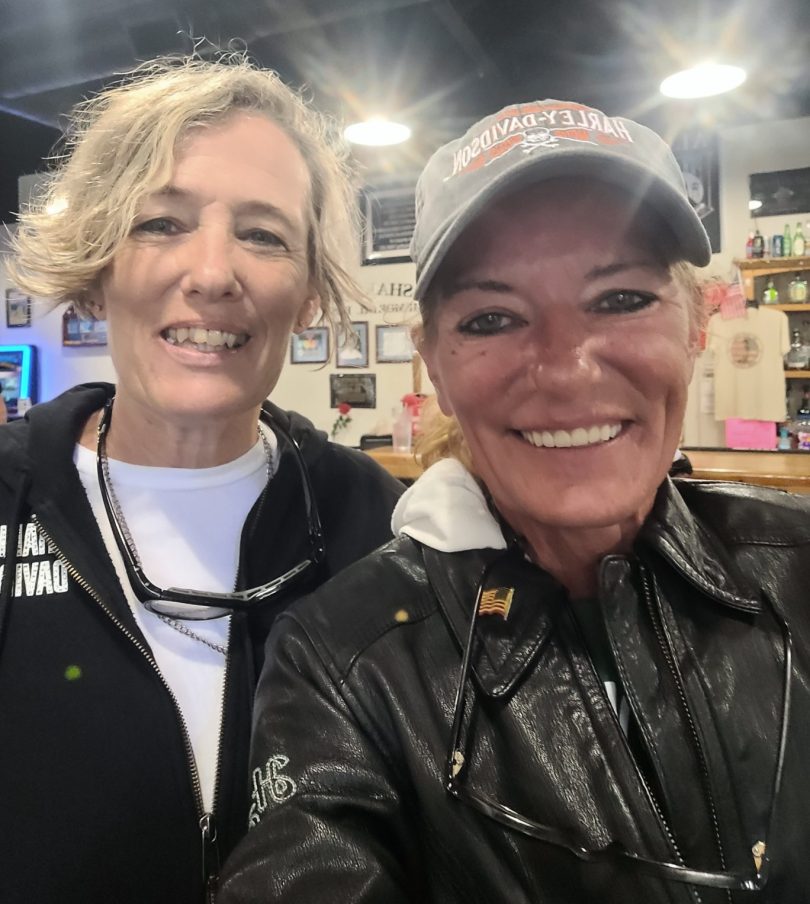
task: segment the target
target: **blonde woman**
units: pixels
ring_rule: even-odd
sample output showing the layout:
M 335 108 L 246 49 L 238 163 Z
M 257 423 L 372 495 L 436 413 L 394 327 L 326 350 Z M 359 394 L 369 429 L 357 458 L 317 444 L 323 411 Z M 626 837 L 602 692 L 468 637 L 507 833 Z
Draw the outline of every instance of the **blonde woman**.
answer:
M 275 77 L 238 57 L 216 63 L 174 59 L 150 64 L 76 110 L 66 150 L 36 206 L 21 217 L 11 269 L 16 286 L 106 319 L 117 383 L 78 386 L 3 430 L 0 439 L 0 828 L 3 903 L 200 904 L 212 896 L 220 863 L 248 825 L 247 750 L 252 696 L 269 625 L 290 601 L 389 538 L 389 515 L 402 487 L 362 455 L 331 444 L 306 419 L 268 403 L 293 332 L 305 329 L 319 314 L 340 321 L 357 290 L 340 263 L 352 237 L 345 213 L 353 207 L 343 159 L 321 119 Z M 278 788 L 284 788 L 284 761 L 278 760 Z

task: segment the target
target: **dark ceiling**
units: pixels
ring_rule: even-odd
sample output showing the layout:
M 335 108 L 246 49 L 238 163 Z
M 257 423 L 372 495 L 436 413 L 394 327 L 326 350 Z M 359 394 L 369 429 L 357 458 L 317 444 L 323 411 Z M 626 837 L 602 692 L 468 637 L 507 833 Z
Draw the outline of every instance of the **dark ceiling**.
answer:
M 550 97 L 580 100 L 613 114 L 637 117 L 670 137 L 688 125 L 760 121 L 810 115 L 810 4 L 807 0 L 513 0 L 81 0 L 0 0 L 0 214 L 16 207 L 16 176 L 42 168 L 41 161 L 57 137 L 59 124 L 69 107 L 139 61 L 166 52 L 187 52 L 200 37 L 202 54 L 235 40 L 261 64 L 278 70 L 287 83 L 306 87 L 318 107 L 348 119 L 384 111 L 410 123 L 416 137 L 402 151 L 361 151 L 362 164 L 375 172 L 417 168 L 432 149 L 480 116 L 513 101 Z M 666 102 L 656 91 L 661 78 L 676 68 L 712 56 L 743 64 L 749 71 L 748 83 L 729 96 L 702 102 Z

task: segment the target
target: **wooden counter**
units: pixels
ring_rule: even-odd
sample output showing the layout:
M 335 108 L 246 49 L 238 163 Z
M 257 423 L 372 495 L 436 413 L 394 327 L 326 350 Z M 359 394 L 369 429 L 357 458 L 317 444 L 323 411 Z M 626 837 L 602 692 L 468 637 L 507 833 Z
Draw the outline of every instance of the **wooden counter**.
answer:
M 810 494 L 810 452 L 769 452 L 697 449 L 683 448 L 693 465 L 693 477 L 697 478 L 751 483 L 781 488 L 793 492 Z
M 751 452 L 727 450 L 684 449 L 693 464 L 695 478 L 744 482 L 781 488 L 789 491 L 810 494 L 810 453 Z M 415 480 L 422 470 L 412 453 L 395 452 L 392 447 L 380 447 L 366 452 L 398 479 Z

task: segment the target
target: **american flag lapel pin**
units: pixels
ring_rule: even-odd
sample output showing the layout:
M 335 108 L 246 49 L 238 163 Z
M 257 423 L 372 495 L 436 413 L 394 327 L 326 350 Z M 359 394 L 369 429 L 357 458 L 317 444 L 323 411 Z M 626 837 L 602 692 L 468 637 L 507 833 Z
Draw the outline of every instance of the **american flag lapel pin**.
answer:
M 500 615 L 505 621 L 508 617 L 514 594 L 514 588 L 510 587 L 497 587 L 482 592 L 478 612 L 479 615 Z

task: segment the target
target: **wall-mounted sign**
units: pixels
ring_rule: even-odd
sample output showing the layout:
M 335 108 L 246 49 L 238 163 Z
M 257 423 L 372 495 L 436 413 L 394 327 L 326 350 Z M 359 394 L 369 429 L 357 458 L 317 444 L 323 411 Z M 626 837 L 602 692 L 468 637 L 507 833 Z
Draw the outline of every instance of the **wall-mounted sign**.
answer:
M 702 222 L 710 239 L 711 250 L 714 254 L 720 251 L 719 174 L 717 134 L 713 132 L 696 128 L 681 133 L 672 144 L 672 149 L 683 174 L 689 200 Z
M 413 358 L 415 351 L 411 337 L 410 325 L 376 325 L 376 363 L 395 363 L 410 362 Z
M 810 167 L 753 174 L 749 175 L 750 200 L 762 202 L 751 207 L 751 217 L 762 216 L 799 214 L 810 212 Z M 789 257 L 789 252 L 784 253 Z
M 62 328 L 62 346 L 107 346 L 107 324 L 105 320 L 97 320 L 91 317 L 84 317 L 77 313 L 71 304 L 63 313 Z
M 369 373 L 352 373 L 348 374 L 330 374 L 330 406 L 335 409 L 342 403 L 347 403 L 353 408 L 376 408 L 376 375 Z
M 402 187 L 369 188 L 365 190 L 363 198 L 364 238 L 363 263 L 388 262 L 399 260 L 406 261 L 410 259 L 409 248 L 415 225 L 415 188 L 411 185 Z
M 314 327 L 291 336 L 290 360 L 292 364 L 324 363 L 328 361 L 329 355 L 329 327 Z
M 6 320 L 8 328 L 23 327 L 31 326 L 31 298 L 16 288 L 11 287 L 6 289 L 5 293 L 6 305 Z
M 369 366 L 369 350 L 368 346 L 369 330 L 368 321 L 353 321 L 351 325 L 353 329 L 353 334 L 341 337 L 337 347 L 337 367 L 350 368 L 363 368 Z

